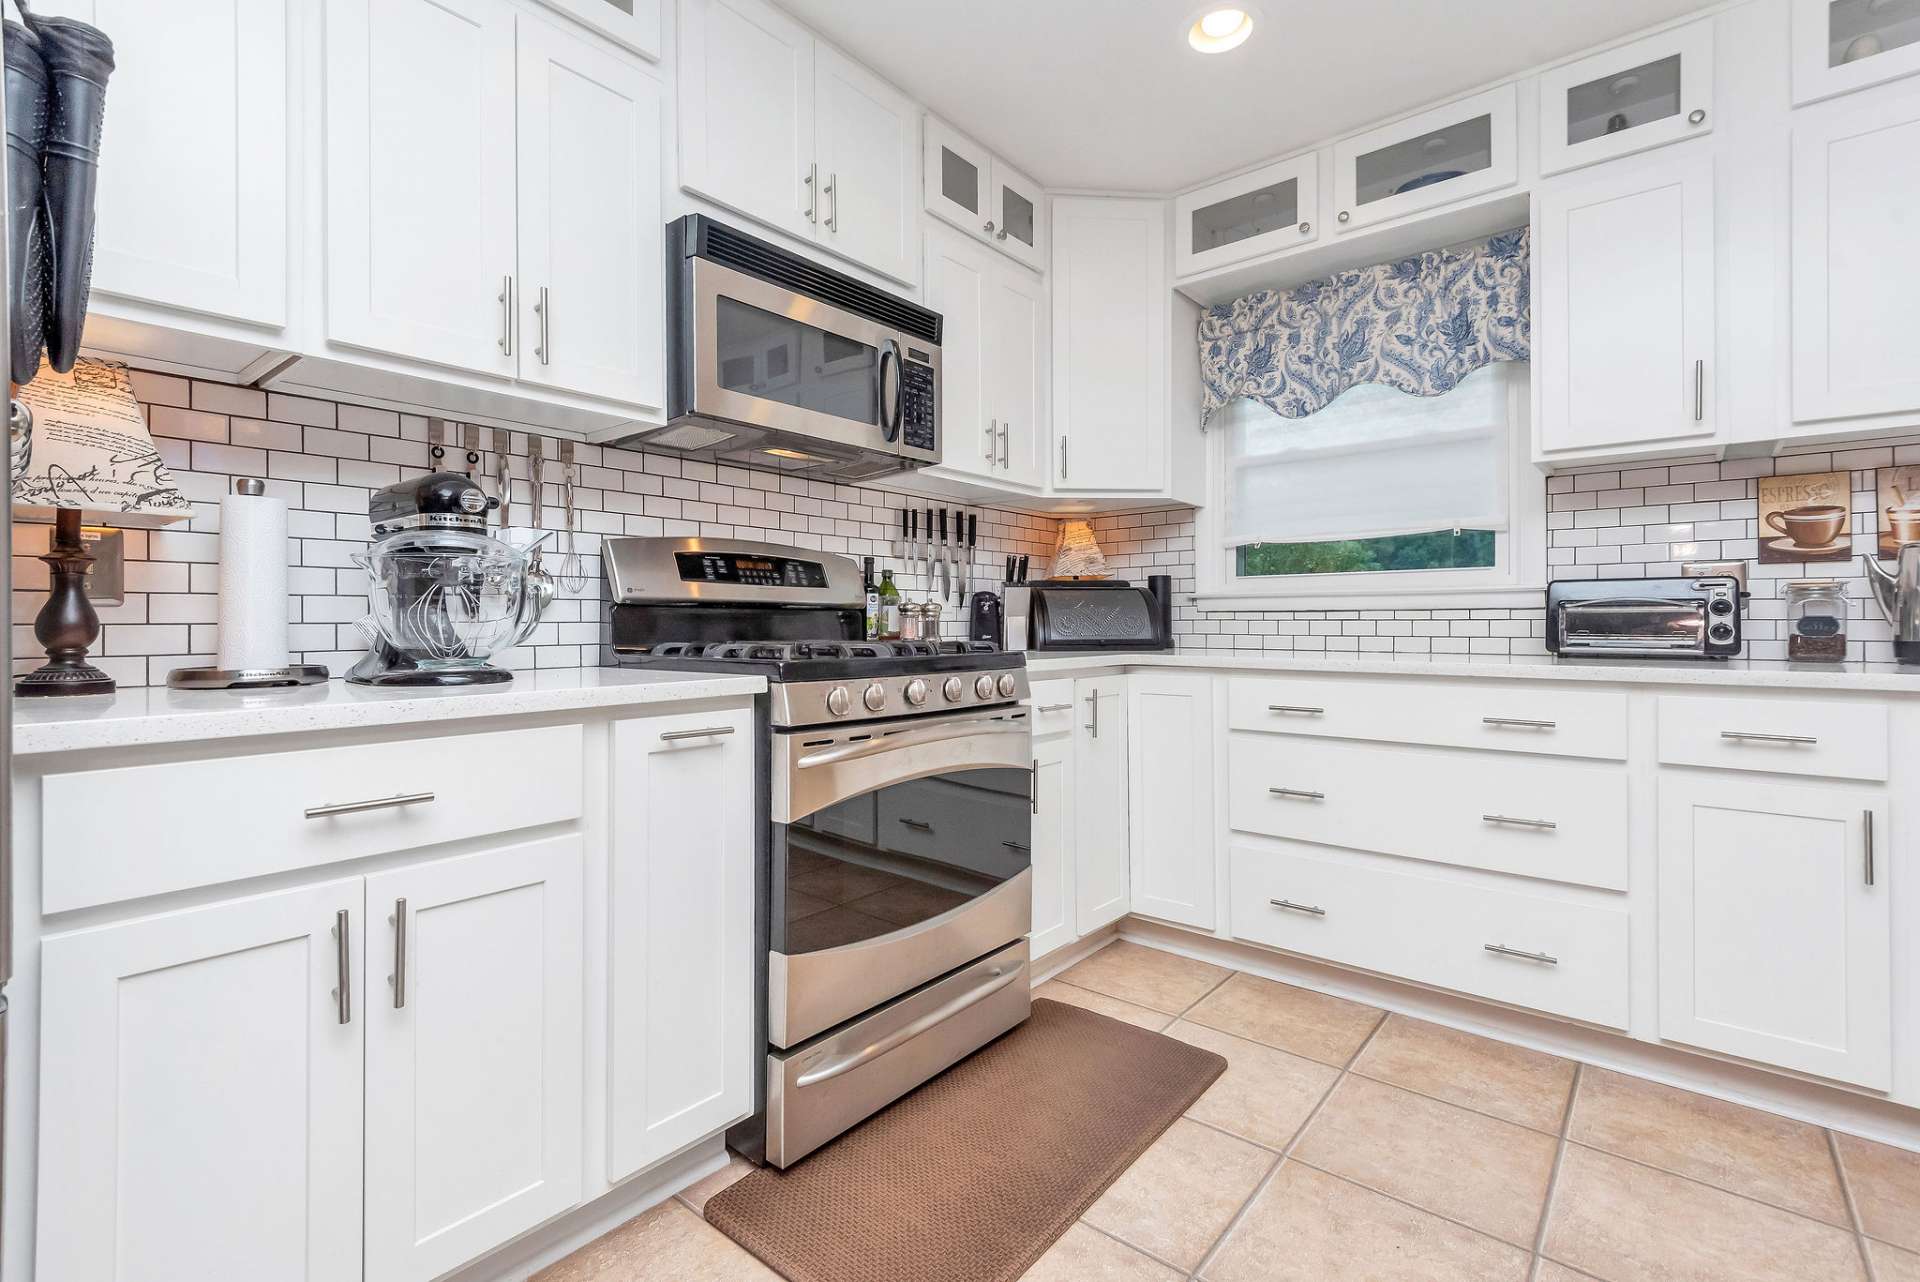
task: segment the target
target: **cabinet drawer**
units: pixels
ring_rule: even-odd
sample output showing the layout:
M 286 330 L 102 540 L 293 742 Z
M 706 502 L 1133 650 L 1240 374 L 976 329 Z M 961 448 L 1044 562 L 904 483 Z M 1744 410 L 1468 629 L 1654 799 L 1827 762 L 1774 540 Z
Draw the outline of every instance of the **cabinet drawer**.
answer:
M 1465 754 L 1235 733 L 1230 742 L 1230 815 L 1236 830 L 1623 891 L 1628 885 L 1628 780 L 1619 767 L 1524 759 L 1488 759 Z
M 1888 778 L 1889 726 L 1884 704 L 1662 695 L 1658 702 L 1658 751 L 1661 764 L 1881 781 Z
M 1031 682 L 1031 694 L 1033 735 L 1037 737 L 1071 731 L 1074 723 L 1074 681 L 1068 678 Z
M 1290 677 L 1233 677 L 1230 690 L 1231 729 L 1481 749 L 1532 754 L 1625 760 L 1628 704 L 1623 692 L 1557 688 L 1542 682 L 1510 682 L 1497 685 L 1438 683 L 1395 678 L 1383 680 L 1334 680 Z
M 219 759 L 163 763 L 50 775 L 43 783 L 43 912 L 53 913 L 573 819 L 582 814 L 583 727 L 564 725 L 465 735 L 433 737 Z
M 1501 891 L 1337 859 L 1236 845 L 1232 852 L 1232 934 L 1239 939 L 1604 1026 L 1624 1029 L 1628 1023 L 1629 917 L 1624 910 Z

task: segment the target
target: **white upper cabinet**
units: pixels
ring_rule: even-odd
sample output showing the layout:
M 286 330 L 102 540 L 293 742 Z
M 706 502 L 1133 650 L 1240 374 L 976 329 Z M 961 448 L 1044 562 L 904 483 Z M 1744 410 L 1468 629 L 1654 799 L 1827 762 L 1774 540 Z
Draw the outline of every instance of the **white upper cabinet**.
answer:
M 1547 71 L 1539 77 L 1540 173 L 1551 174 L 1704 134 L 1714 127 L 1713 75 L 1714 59 L 1713 23 L 1710 18 L 1670 30 Z
M 944 227 L 930 227 L 926 234 L 926 302 L 943 316 L 941 420 L 945 443 L 939 472 L 962 478 L 1038 489 L 1044 482 L 1046 448 L 1041 352 L 1045 329 L 1045 293 L 1038 279 L 992 252 L 981 242 Z
M 997 261 L 991 274 L 987 298 L 985 342 L 985 381 L 990 424 L 998 440 L 997 464 L 1001 481 L 1035 489 L 1044 483 L 1049 436 L 1046 421 L 1042 355 L 1046 321 L 1046 297 L 1041 283 L 1026 273 Z
M 1793 99 L 1798 105 L 1920 72 L 1920 5 L 1908 0 L 1792 0 Z
M 621 45 L 656 62 L 661 56 L 661 0 L 537 0 L 540 4 L 570 17 Z
M 188 0 L 162 5 L 136 0 L 45 0 L 36 11 L 86 20 L 112 35 L 116 56 L 99 171 L 93 287 L 97 292 L 268 327 L 284 327 L 288 319 L 288 167 L 289 73 L 287 0 Z
M 815 233 L 827 248 L 894 279 L 912 282 L 916 277 L 917 240 L 916 171 L 918 108 L 891 86 L 828 45 L 815 46 L 815 146 L 821 195 Z
M 660 190 L 662 171 L 661 89 L 657 82 L 630 61 L 614 57 L 542 21 L 522 19 L 518 44 L 519 333 L 524 337 L 518 365 L 524 381 L 653 408 L 664 404 L 663 235 Z
M 326 11 L 326 337 L 336 342 L 478 373 L 511 376 L 515 371 L 515 247 L 514 93 L 516 14 L 506 0 L 329 0 Z
M 1182 195 L 1174 201 L 1175 275 L 1182 277 L 1315 241 L 1318 237 L 1318 153 L 1313 153 L 1272 164 Z
M 1335 232 L 1350 231 L 1513 185 L 1517 180 L 1517 91 L 1514 85 L 1505 85 L 1338 142 L 1333 146 Z
M 1044 263 L 1042 193 L 1038 185 L 976 143 L 932 115 L 925 117 L 923 168 L 926 210 L 1030 267 L 1041 271 Z
M 1920 365 L 1913 352 L 1911 304 L 1920 291 L 1920 259 L 1914 254 L 1914 207 L 1920 192 L 1920 87 L 1904 85 L 1795 112 L 1792 125 L 1792 266 L 1793 418 L 1803 422 L 1875 415 L 1920 416 Z
M 1535 454 L 1540 461 L 1681 445 L 1717 435 L 1714 156 L 1704 145 L 1615 164 L 1549 184 L 1536 196 L 1534 374 L 1539 396 Z
M 916 214 L 917 110 L 905 96 L 762 0 L 681 0 L 678 118 L 680 183 L 687 190 L 907 284 L 917 284 Z
M 1169 295 L 1166 281 L 1165 202 L 1135 198 L 1063 197 L 1053 200 L 1052 329 L 1052 413 L 1056 445 L 1049 469 L 1054 490 L 1158 490 L 1165 485 L 1168 462 Z

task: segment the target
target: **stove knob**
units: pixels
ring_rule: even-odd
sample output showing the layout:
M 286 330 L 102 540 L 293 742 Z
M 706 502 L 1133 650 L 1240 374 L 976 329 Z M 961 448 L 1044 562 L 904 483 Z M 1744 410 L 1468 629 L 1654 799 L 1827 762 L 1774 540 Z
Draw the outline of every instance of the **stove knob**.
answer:
M 829 712 L 836 717 L 845 716 L 849 713 L 851 706 L 851 697 L 846 687 L 837 685 L 826 694 L 826 705 Z
M 1004 698 L 1011 698 L 1016 694 L 1017 684 L 1015 677 L 1011 673 L 1000 674 L 997 683 L 997 689 L 1000 696 Z
M 867 709 L 876 712 L 881 711 L 885 706 L 887 693 L 884 686 L 876 682 L 868 686 L 863 695 L 863 701 Z
M 916 678 L 909 682 L 905 688 L 905 696 L 909 704 L 919 706 L 926 703 L 930 692 L 930 688 L 925 680 Z
M 965 690 L 964 683 L 961 678 L 955 676 L 945 679 L 942 689 L 945 699 L 950 702 L 958 702 L 963 699 Z
M 995 680 L 991 674 L 983 674 L 976 679 L 974 687 L 976 695 L 981 699 L 986 700 L 994 698 L 996 689 Z

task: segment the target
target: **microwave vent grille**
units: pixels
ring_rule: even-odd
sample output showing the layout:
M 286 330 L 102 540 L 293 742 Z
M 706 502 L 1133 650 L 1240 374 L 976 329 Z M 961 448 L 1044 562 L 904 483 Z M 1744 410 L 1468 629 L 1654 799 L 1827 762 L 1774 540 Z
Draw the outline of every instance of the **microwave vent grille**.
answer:
M 697 243 L 699 256 L 869 318 L 938 346 L 941 340 L 942 319 L 939 314 L 767 244 L 717 222 L 701 218 Z

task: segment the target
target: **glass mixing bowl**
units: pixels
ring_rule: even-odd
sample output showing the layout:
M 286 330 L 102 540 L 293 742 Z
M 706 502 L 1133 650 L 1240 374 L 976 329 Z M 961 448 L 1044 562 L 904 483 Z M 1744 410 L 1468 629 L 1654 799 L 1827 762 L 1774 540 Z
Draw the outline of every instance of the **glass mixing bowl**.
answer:
M 370 624 L 381 640 L 425 671 L 470 670 L 525 639 L 538 621 L 546 599 L 527 581 L 531 554 L 545 534 L 521 548 L 482 534 L 453 531 L 415 531 L 385 539 L 351 558 L 369 573 Z

